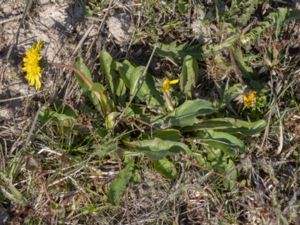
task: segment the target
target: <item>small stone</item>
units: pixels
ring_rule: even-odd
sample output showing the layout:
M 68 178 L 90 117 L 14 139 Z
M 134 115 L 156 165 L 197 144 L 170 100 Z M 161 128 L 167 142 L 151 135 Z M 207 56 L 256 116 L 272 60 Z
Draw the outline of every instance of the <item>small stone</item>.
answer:
M 27 82 L 24 80 L 25 81 L 21 81 L 17 83 L 15 83 L 10 85 L 9 90 L 10 96 L 14 97 L 21 96 L 26 96 L 33 93 L 34 91 L 34 89 L 29 88 L 28 84 L 24 82 Z
M 39 0 L 39 2 L 42 6 L 43 5 L 50 3 L 50 0 Z
M 2 8 L 2 12 L 6 15 L 8 15 L 12 13 L 13 11 L 13 7 L 12 9 L 11 5 L 8 4 L 1 7 L 4 7 Z
M 7 108 L 0 108 L 0 121 L 5 121 L 9 120 L 13 118 L 13 113 L 11 109 Z
M 110 33 L 115 40 L 118 45 L 122 46 L 128 43 L 130 39 L 130 34 L 132 33 L 132 29 L 129 16 L 123 13 L 116 15 L 109 18 L 107 22 L 107 26 Z

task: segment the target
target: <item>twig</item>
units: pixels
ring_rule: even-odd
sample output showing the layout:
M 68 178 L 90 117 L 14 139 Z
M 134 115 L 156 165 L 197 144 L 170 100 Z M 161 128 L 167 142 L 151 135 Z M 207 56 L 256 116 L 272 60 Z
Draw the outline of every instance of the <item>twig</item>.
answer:
M 272 113 L 273 115 L 272 111 L 269 111 L 269 114 L 266 127 L 264 133 L 261 145 L 260 144 L 260 149 L 262 150 L 265 144 L 265 142 L 267 138 L 269 133 L 271 120 L 272 118 Z M 272 105 L 271 103 L 270 105 Z
M 21 17 L 22 19 L 22 15 L 17 15 L 19 16 L 15 16 L 7 19 L 0 20 L 0 25 L 3 24 L 16 20 L 20 19 Z
M 257 23 L 257 18 L 256 18 L 251 22 L 250 23 L 250 24 L 245 27 L 242 31 L 242 34 L 246 34 L 250 29 L 251 31 L 251 29 L 253 26 L 254 25 Z
M 278 117 L 279 121 L 279 130 L 280 134 L 279 139 L 279 145 L 277 149 L 276 155 L 279 155 L 281 152 L 283 148 L 283 128 L 282 119 L 280 117 L 280 113 L 279 108 L 277 103 L 276 105 L 277 112 L 279 119 Z
M 82 45 L 85 40 L 88 36 L 90 32 L 91 32 L 94 27 L 93 23 L 87 31 L 86 31 L 84 35 L 79 42 L 76 47 L 71 56 L 71 58 L 74 56 Z
M 45 91 L 46 90 L 41 90 L 43 91 L 39 91 L 35 93 L 24 96 L 20 96 L 12 98 L 6 99 L 4 99 L 0 100 L 0 103 L 3 103 L 12 101 L 19 100 L 24 98 L 28 98 L 36 95 L 41 93 Z
M 50 66 L 52 66 L 64 69 L 70 70 L 78 74 L 80 77 L 88 87 L 91 91 L 93 86 L 93 85 L 91 81 L 87 79 L 84 73 L 78 69 L 70 65 L 63 64 L 59 63 L 49 63 Z
M 25 146 L 26 148 L 30 140 L 33 133 L 33 131 L 37 122 L 38 118 L 40 112 L 42 107 L 40 107 L 36 113 L 33 121 L 31 126 L 27 137 L 25 142 Z
M 163 96 L 169 110 L 170 111 L 174 111 L 174 108 L 172 102 L 171 102 L 169 94 L 167 92 L 163 92 Z

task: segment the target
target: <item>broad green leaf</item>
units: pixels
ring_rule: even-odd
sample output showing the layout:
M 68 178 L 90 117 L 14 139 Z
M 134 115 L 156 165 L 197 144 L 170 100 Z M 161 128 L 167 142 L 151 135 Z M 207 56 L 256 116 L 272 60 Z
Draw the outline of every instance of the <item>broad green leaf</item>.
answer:
M 157 122 L 157 123 L 161 123 L 163 127 L 180 127 L 191 126 L 195 123 L 197 122 L 197 117 L 200 116 L 204 116 L 209 115 L 217 111 L 217 108 L 214 107 L 211 102 L 205 100 L 197 99 L 195 100 L 188 100 L 178 107 L 173 111 Z
M 165 140 L 175 141 L 179 141 L 181 137 L 180 131 L 179 131 L 175 129 L 167 129 L 163 130 L 159 130 L 153 131 L 153 137 L 155 137 Z
M 169 59 L 174 62 L 179 63 L 181 59 L 182 53 L 181 53 L 187 45 L 187 43 L 182 44 L 177 46 L 176 41 L 174 41 L 169 44 L 159 43 L 158 47 L 156 51 L 157 54 L 162 57 L 167 57 L 165 58 Z
M 69 127 L 73 125 L 78 121 L 76 112 L 70 107 L 63 102 L 63 101 L 58 100 L 54 102 L 54 108 L 55 110 L 46 109 L 39 112 L 38 119 L 38 120 L 44 124 L 45 123 L 50 121 L 51 122 L 56 122 L 60 125 L 62 126 Z
M 148 106 L 154 107 L 163 106 L 164 104 L 163 98 L 162 98 L 161 94 L 157 91 L 153 77 L 149 74 L 147 74 L 144 78 L 142 77 L 144 72 L 145 68 L 144 66 L 140 66 L 136 67 L 128 61 L 125 60 L 123 63 L 123 66 L 119 68 L 120 73 L 123 80 L 125 84 L 130 91 L 130 95 L 132 96 L 135 94 L 140 101 L 145 102 L 149 105 Z
M 294 9 L 296 10 L 291 10 L 288 14 L 286 18 L 286 20 L 287 22 L 294 19 L 297 20 L 299 20 L 300 18 L 300 10 L 298 9 Z
M 266 125 L 266 121 L 264 120 L 260 120 L 253 122 L 244 121 L 232 118 L 216 118 L 214 119 L 208 119 L 198 120 L 197 124 L 191 127 L 189 127 L 185 129 L 186 131 L 201 130 L 212 129 L 210 130 L 220 131 L 232 134 L 238 134 L 248 136 L 254 135 L 259 133 L 265 129 Z
M 184 92 L 190 99 L 192 96 L 192 89 L 195 88 L 198 78 L 199 70 L 197 61 L 192 57 L 193 56 L 188 55 L 186 56 L 185 57 L 183 63 L 182 71 L 180 75 L 180 88 L 182 92 Z
M 132 96 L 140 87 L 142 90 L 141 83 L 138 81 L 143 82 L 145 81 L 141 80 L 141 76 L 142 76 L 145 69 L 145 67 L 143 66 L 133 67 L 132 73 L 126 73 L 126 76 L 127 82 L 124 83 L 129 83 L 130 95 Z
M 197 59 L 201 59 L 202 57 L 202 50 L 201 46 L 195 45 L 197 46 L 188 46 L 188 44 L 187 42 L 179 45 L 176 44 L 176 41 L 174 41 L 169 44 L 159 43 L 156 52 L 159 56 L 164 57 L 176 63 L 180 63 L 185 56 L 190 55 L 195 58 Z
M 126 165 L 119 173 L 115 179 L 113 181 L 110 186 L 109 193 L 109 200 L 113 205 L 117 205 L 126 190 L 128 184 L 133 174 L 134 165 L 134 161 L 132 160 L 130 160 Z
M 103 50 L 100 54 L 100 63 L 103 74 L 104 72 L 105 79 L 109 86 L 110 91 L 113 96 L 116 94 L 117 82 L 117 78 L 118 80 L 117 74 L 115 70 L 115 65 L 113 60 L 110 54 L 107 52 Z
M 161 93 L 157 91 L 157 88 L 155 84 L 155 81 L 152 75 L 146 73 L 145 82 L 138 93 L 138 97 L 141 99 L 146 99 L 144 100 L 147 104 L 148 103 L 149 106 L 154 107 L 164 106 L 164 101 Z
M 76 75 L 77 80 L 82 89 L 84 94 L 88 97 L 98 111 L 102 113 L 105 116 L 108 112 L 114 108 L 112 101 L 108 103 L 107 98 L 107 94 L 105 89 L 103 85 L 99 83 L 93 83 L 92 78 L 91 72 L 90 71 L 83 61 L 83 60 L 84 59 L 80 58 L 75 62 L 75 67 L 81 71 L 85 76 L 86 80 L 88 80 L 88 81 L 92 87 L 88 87 L 90 86 L 77 74 Z
M 118 102 L 121 102 L 119 103 L 124 104 L 126 100 L 126 86 L 123 80 L 121 79 L 119 79 L 117 83 L 116 94 L 118 97 Z
M 86 65 L 81 57 L 79 57 L 75 63 L 75 67 L 81 71 L 82 72 L 83 72 L 86 77 L 91 83 L 93 82 L 92 77 L 92 75 L 90 71 Z M 90 93 L 90 90 L 88 86 L 81 78 L 78 74 L 75 74 L 78 82 L 83 91 L 84 94 L 87 95 Z
M 209 130 L 204 131 L 200 131 L 196 133 L 197 136 L 200 141 L 205 144 L 209 147 L 220 149 L 225 153 L 228 155 L 235 155 L 235 154 L 238 149 L 241 153 L 245 151 L 245 146 L 243 141 L 232 135 L 224 132 L 220 132 L 207 129 Z
M 118 112 L 112 112 L 106 116 L 105 121 L 105 125 L 107 129 L 113 129 L 115 127 L 116 121 L 118 117 L 121 114 Z
M 59 126 L 66 127 L 71 127 L 75 123 L 77 122 L 77 118 L 73 116 L 71 116 L 53 111 L 49 110 L 44 110 L 39 113 L 39 120 L 43 122 L 46 122 L 50 120 L 53 122 L 56 122 Z
M 104 86 L 102 84 L 98 83 L 94 83 L 92 88 L 92 92 L 91 92 L 93 103 L 96 108 L 100 108 L 104 116 L 108 114 L 110 112 L 115 110 L 115 107 L 112 101 L 109 101 L 108 98 L 107 93 Z
M 77 117 L 77 113 L 76 113 L 75 109 L 68 105 L 63 102 L 65 101 L 61 100 L 58 99 L 54 101 L 53 106 L 56 112 L 61 113 L 66 115 L 71 116 L 75 118 Z M 77 108 L 76 110 L 78 110 Z
M 125 60 L 121 63 L 117 63 L 117 68 L 121 77 L 127 88 L 132 89 L 132 86 L 134 86 L 132 81 L 130 82 L 131 77 L 134 72 L 136 68 L 136 66 L 132 64 L 132 63 L 127 60 Z
M 184 143 L 166 140 L 164 140 L 157 138 L 155 138 L 151 140 L 146 140 L 129 142 L 123 141 L 123 143 L 127 148 L 130 151 L 134 151 L 138 153 L 142 153 L 149 157 L 149 158 L 159 160 L 169 155 L 175 154 L 181 152 L 187 153 L 191 152 L 187 145 L 184 144 Z
M 171 179 L 175 180 L 177 176 L 177 170 L 174 164 L 166 158 L 164 158 L 160 160 L 154 160 L 153 163 L 154 169 L 162 175 L 170 179 Z

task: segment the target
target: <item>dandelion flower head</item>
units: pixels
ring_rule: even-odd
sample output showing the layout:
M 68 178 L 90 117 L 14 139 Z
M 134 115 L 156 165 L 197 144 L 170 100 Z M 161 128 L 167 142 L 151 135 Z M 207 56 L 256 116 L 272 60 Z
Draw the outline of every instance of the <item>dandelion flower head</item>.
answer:
M 163 83 L 162 85 L 164 93 L 165 92 L 169 92 L 170 90 L 170 85 L 171 85 L 179 83 L 179 79 L 174 80 L 170 80 L 167 78 L 166 78 Z
M 243 102 L 245 107 L 248 108 L 252 108 L 254 105 L 256 101 L 256 91 L 250 91 L 250 92 L 246 94 L 247 93 L 243 94 Z
M 38 91 L 41 87 L 41 75 L 42 69 L 40 66 L 40 62 L 42 58 L 41 54 L 40 56 L 40 51 L 42 50 L 44 42 L 43 41 L 39 41 L 33 45 L 31 49 L 27 50 L 23 59 L 24 67 L 23 65 L 22 70 L 26 73 L 25 77 L 28 82 L 30 86 L 34 86 Z

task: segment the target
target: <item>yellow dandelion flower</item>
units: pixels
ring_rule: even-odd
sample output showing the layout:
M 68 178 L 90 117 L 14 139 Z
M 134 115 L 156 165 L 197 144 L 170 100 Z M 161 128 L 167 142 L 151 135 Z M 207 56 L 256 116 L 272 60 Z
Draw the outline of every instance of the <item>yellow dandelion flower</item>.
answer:
M 31 49 L 27 50 L 23 59 L 24 67 L 23 65 L 22 69 L 26 74 L 25 78 L 28 82 L 30 86 L 34 86 L 38 91 L 41 87 L 41 73 L 42 69 L 40 66 L 40 62 L 43 56 L 39 55 L 44 43 L 43 41 L 39 41 L 33 45 Z
M 167 78 L 166 78 L 163 83 L 162 85 L 164 93 L 165 92 L 169 92 L 170 90 L 170 85 L 176 84 L 179 83 L 179 79 L 171 80 L 170 80 Z
M 256 91 L 251 91 L 246 94 L 243 94 L 243 102 L 245 107 L 248 108 L 252 108 L 254 105 L 256 101 Z

